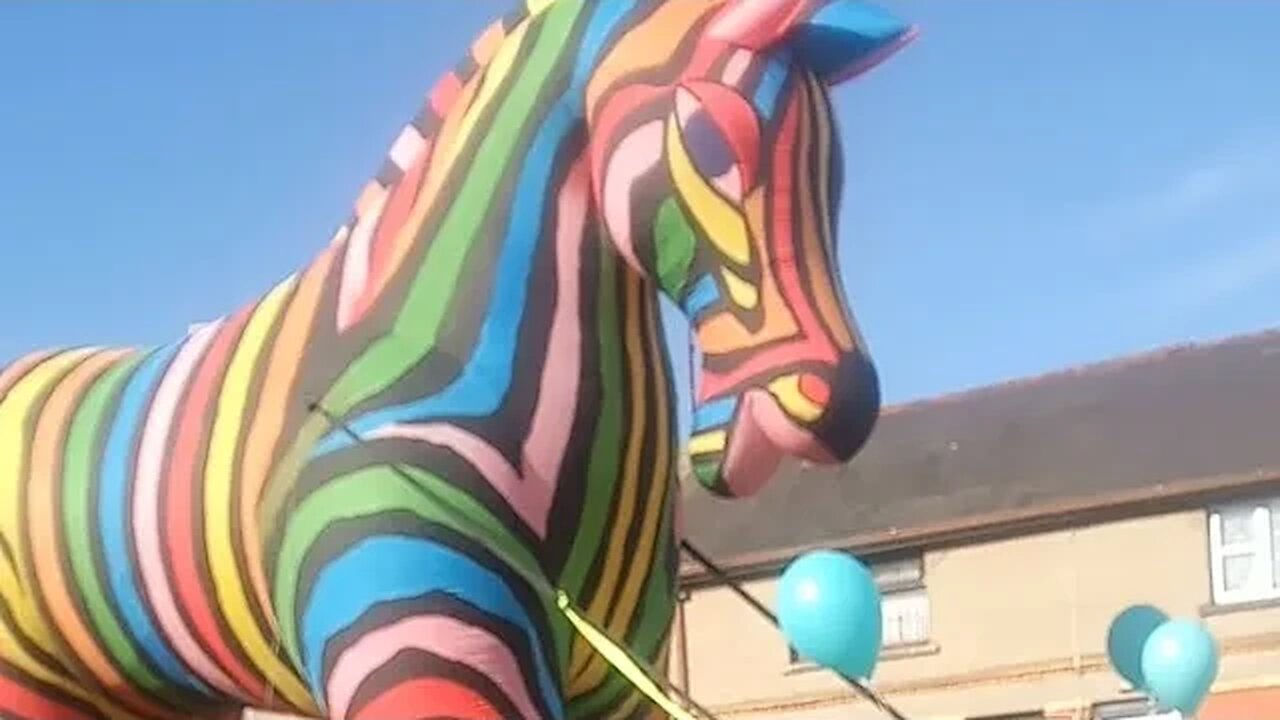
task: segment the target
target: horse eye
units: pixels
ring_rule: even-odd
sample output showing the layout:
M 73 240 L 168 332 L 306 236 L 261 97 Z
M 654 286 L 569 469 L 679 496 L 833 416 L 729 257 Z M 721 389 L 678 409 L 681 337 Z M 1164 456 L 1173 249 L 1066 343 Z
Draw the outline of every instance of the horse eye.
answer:
M 692 160 L 699 172 L 709 179 L 720 178 L 733 169 L 735 162 L 734 152 L 720 130 L 706 111 L 700 108 L 690 116 L 684 128 L 684 137 Z

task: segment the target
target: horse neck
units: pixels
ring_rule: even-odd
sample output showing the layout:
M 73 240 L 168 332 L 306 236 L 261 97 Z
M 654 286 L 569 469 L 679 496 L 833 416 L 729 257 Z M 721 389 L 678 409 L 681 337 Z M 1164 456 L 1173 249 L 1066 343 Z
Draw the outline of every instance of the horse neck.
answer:
M 334 238 L 323 274 L 335 283 L 336 333 L 312 345 L 325 350 L 300 387 L 331 414 L 350 419 L 356 432 L 376 432 L 388 423 L 464 421 L 515 468 L 554 484 L 563 475 L 586 474 L 589 456 L 608 457 L 607 465 L 621 469 L 622 459 L 612 457 L 636 437 L 652 446 L 653 458 L 636 449 L 633 456 L 656 463 L 652 472 L 663 473 L 674 425 L 670 385 L 654 287 L 624 264 L 606 236 L 592 196 L 582 97 L 556 79 L 574 50 L 540 40 L 558 38 L 574 15 L 550 11 L 521 64 L 488 63 L 494 51 L 465 78 L 450 75 L 438 86 L 424 110 L 393 145 L 384 168 L 362 194 L 354 217 Z M 304 439 L 327 432 L 326 423 L 317 420 Z M 500 46 L 515 42 L 516 24 Z
M 546 352 L 550 372 L 544 377 L 538 403 L 554 432 L 544 433 L 536 422 L 530 425 L 525 456 L 533 461 L 528 479 L 550 483 L 556 492 L 544 553 L 546 568 L 558 585 L 577 597 L 591 597 L 599 588 L 620 586 L 631 562 L 666 565 L 671 546 L 663 540 L 673 529 L 672 509 L 676 500 L 675 470 L 678 453 L 674 395 L 656 291 L 652 283 L 636 274 L 606 240 L 594 243 L 589 235 L 579 270 L 583 279 L 575 292 L 578 305 L 556 308 L 579 322 L 570 333 L 551 333 Z M 625 558 L 620 567 L 609 561 L 603 569 L 595 567 L 601 556 Z M 612 517 L 612 525 L 595 522 L 603 513 Z M 562 283 L 556 289 L 561 299 L 569 297 Z

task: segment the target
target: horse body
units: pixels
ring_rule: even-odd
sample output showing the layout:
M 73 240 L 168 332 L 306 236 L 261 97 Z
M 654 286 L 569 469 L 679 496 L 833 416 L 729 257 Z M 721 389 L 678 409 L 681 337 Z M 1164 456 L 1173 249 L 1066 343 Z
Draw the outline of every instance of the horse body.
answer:
M 725 496 L 757 489 L 784 451 L 826 461 L 848 460 L 865 439 L 878 406 L 874 379 L 834 280 L 834 204 L 840 177 L 824 82 L 906 38 L 905 28 L 848 15 L 850 3 L 800 0 L 531 0 L 481 35 L 464 63 L 438 83 L 323 254 L 257 301 L 164 347 L 147 350 L 80 348 L 31 355 L 0 371 L 0 716 L 38 720 L 213 718 L 251 706 L 335 719 L 643 717 L 656 712 L 569 628 L 543 590 L 560 588 L 614 638 L 657 665 L 664 661 L 676 582 L 674 391 L 659 319 L 659 295 L 665 292 L 689 314 L 705 358 L 692 450 L 698 479 Z M 839 53 L 828 34 L 782 53 L 783 35 L 810 26 L 878 41 Z

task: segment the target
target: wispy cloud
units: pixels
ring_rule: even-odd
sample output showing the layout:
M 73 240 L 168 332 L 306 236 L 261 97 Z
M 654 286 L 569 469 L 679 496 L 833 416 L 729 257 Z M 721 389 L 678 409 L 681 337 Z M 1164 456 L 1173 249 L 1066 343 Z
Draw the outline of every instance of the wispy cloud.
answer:
M 1179 266 L 1157 276 L 1152 287 L 1146 288 L 1167 307 L 1193 308 L 1222 300 L 1254 288 L 1265 282 L 1280 280 L 1280 232 L 1253 241 L 1234 245 L 1200 261 Z
M 1198 215 L 1231 198 L 1269 186 L 1280 187 L 1280 127 L 1260 130 L 1239 136 L 1188 164 L 1161 183 L 1102 203 L 1086 213 L 1083 231 L 1094 236 L 1099 235 L 1119 239 L 1152 234 Z
M 1123 298 L 1140 305 L 1156 305 L 1163 311 L 1188 311 L 1224 299 L 1280 277 L 1280 231 L 1260 233 L 1235 220 L 1241 208 L 1260 207 L 1258 203 L 1274 203 L 1280 184 L 1280 125 L 1238 135 L 1168 176 L 1167 180 L 1104 203 L 1085 215 L 1086 232 L 1111 241 L 1096 248 L 1104 256 L 1096 259 L 1135 268 L 1125 285 L 1104 292 L 1113 302 Z M 1207 226 L 1217 227 L 1217 235 L 1206 239 L 1200 248 L 1188 243 L 1189 233 Z M 1171 251 L 1170 240 L 1175 240 L 1189 255 Z

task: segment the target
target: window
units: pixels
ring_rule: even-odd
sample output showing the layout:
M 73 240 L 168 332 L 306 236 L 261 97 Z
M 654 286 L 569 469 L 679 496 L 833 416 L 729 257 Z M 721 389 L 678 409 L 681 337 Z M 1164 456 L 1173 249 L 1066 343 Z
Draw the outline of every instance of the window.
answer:
M 1093 709 L 1091 720 L 1183 720 L 1182 714 L 1177 711 L 1160 712 L 1156 710 L 1150 702 L 1144 699 L 1096 704 Z
M 1260 502 L 1246 503 L 1214 509 L 1209 515 L 1211 575 L 1213 602 L 1220 605 L 1280 598 L 1280 499 Z
M 886 648 L 923 643 L 929 639 L 929 601 L 924 585 L 922 557 L 918 556 L 872 565 L 872 571 L 882 592 L 883 642 Z
M 911 557 L 871 563 L 872 573 L 881 591 L 882 607 L 882 641 L 884 649 L 921 644 L 929 640 L 929 600 L 924 586 L 923 559 L 919 554 Z M 790 663 L 797 664 L 805 662 L 793 648 L 788 648 Z

